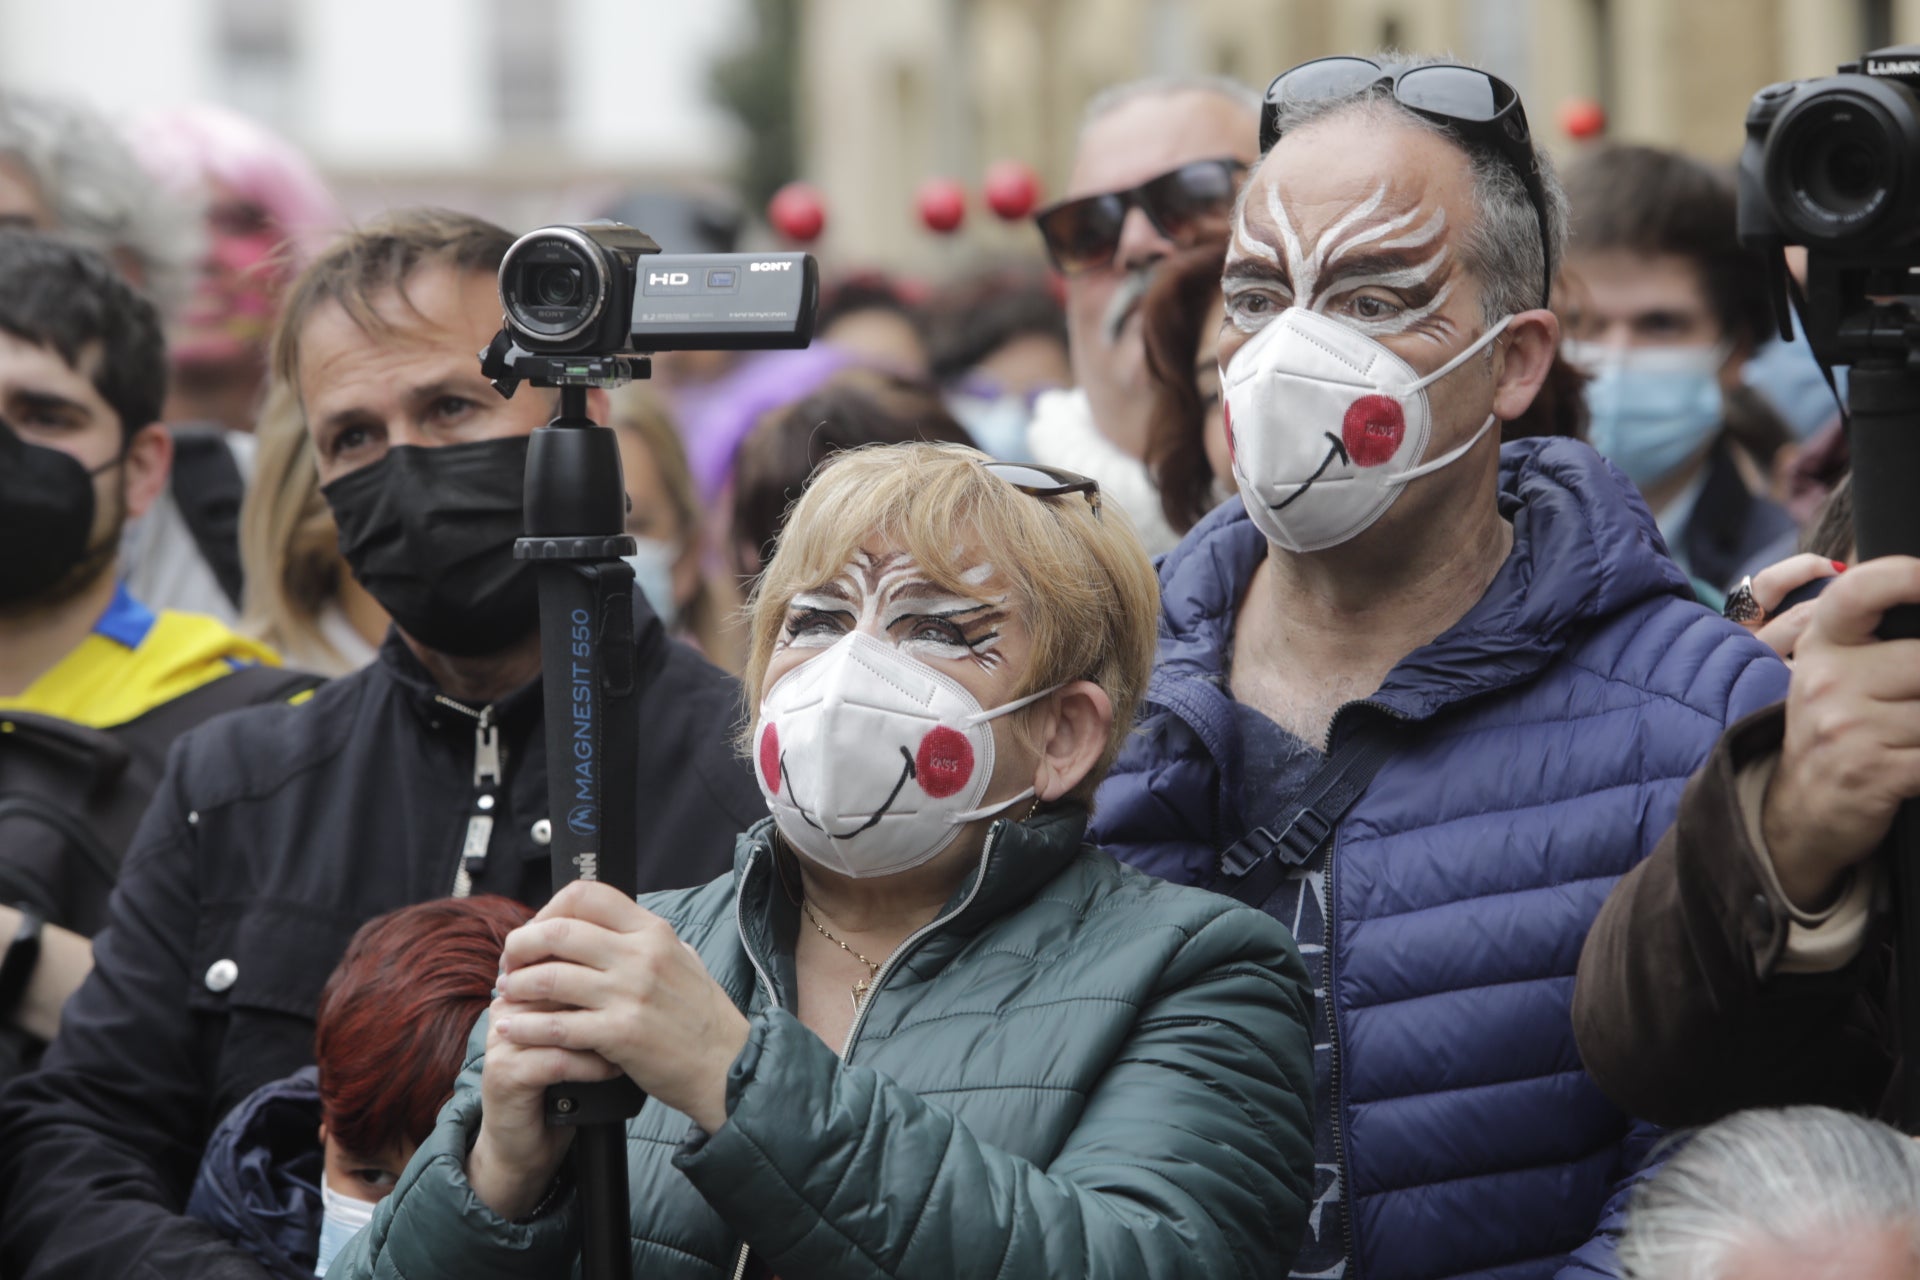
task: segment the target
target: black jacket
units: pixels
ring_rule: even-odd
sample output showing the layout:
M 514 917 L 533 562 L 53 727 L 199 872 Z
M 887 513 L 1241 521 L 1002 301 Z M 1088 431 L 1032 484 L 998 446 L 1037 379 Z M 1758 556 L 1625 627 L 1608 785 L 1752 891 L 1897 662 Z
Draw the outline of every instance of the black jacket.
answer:
M 1770 499 L 1753 493 L 1742 478 L 1729 444 L 1723 439 L 1710 454 L 1706 480 L 1680 538 L 1690 574 L 1724 592 L 1736 585 L 1746 566 L 1780 539 L 1794 535 L 1797 529 L 1790 515 Z
M 179 1216 L 206 1142 L 219 1118 L 256 1088 L 310 1063 L 314 1013 L 321 988 L 356 927 L 375 915 L 452 892 L 475 806 L 475 720 L 447 705 L 404 645 L 391 636 L 373 667 L 325 686 L 304 704 L 242 711 L 183 737 L 131 847 L 95 946 L 95 970 L 69 1004 L 41 1069 L 0 1092 L 0 1275 L 31 1277 L 261 1277 L 260 1267 L 204 1225 Z M 728 869 L 734 836 L 765 813 L 757 786 L 728 743 L 739 713 L 738 685 L 653 625 L 644 630 L 637 655 L 642 729 L 637 779 L 641 811 L 638 885 L 642 891 L 699 885 Z M 547 810 L 539 683 L 494 704 L 504 774 L 491 806 L 491 846 L 470 887 L 540 905 L 551 891 L 547 852 L 532 832 Z

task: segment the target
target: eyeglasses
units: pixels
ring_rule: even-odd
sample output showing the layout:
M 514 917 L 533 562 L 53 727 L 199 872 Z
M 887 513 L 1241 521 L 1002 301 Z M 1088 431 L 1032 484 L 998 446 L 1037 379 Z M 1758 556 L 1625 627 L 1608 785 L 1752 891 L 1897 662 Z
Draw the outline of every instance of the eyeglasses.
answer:
M 991 461 L 982 464 L 985 470 L 1011 484 L 1022 492 L 1038 498 L 1049 498 L 1077 493 L 1084 495 L 1095 517 L 1099 518 L 1101 502 L 1098 482 L 1092 478 L 1062 469 L 1039 464 Z
M 1412 112 L 1445 128 L 1467 145 L 1488 147 L 1504 158 L 1521 177 L 1536 214 L 1546 264 L 1541 306 L 1546 306 L 1550 294 L 1552 266 L 1547 229 L 1546 199 L 1523 106 L 1517 92 L 1506 82 L 1481 70 L 1453 64 L 1428 64 L 1393 72 L 1366 58 L 1335 56 L 1308 61 L 1280 74 L 1267 88 L 1261 115 L 1260 144 L 1262 155 L 1280 138 L 1279 116 L 1284 103 L 1347 98 L 1378 84 L 1391 83 L 1396 101 Z
M 1034 217 L 1050 257 L 1061 272 L 1071 275 L 1108 266 L 1115 258 L 1127 212 L 1137 206 L 1160 234 L 1180 247 L 1190 247 L 1211 235 L 1224 237 L 1244 164 L 1236 159 L 1222 158 L 1190 162 L 1126 190 L 1092 195 L 1061 201 L 1038 212 Z

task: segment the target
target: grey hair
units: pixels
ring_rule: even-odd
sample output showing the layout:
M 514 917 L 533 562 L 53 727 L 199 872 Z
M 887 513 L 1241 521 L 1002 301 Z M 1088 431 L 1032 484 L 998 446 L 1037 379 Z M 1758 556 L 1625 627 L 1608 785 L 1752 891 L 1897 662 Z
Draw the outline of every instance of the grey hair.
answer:
M 203 243 L 199 209 L 162 188 L 140 164 L 129 145 L 104 118 L 75 103 L 14 92 L 0 93 L 0 155 L 16 161 L 39 192 L 62 234 L 112 256 L 130 258 L 143 279 L 143 286 L 164 317 L 175 315 L 191 294 Z
M 1256 118 L 1261 108 L 1261 93 L 1241 81 L 1225 75 L 1166 75 L 1147 77 L 1107 87 L 1090 98 L 1083 110 L 1079 128 L 1083 133 L 1089 126 L 1122 107 L 1137 101 L 1198 93 L 1220 97 L 1244 108 Z
M 1724 1261 L 1733 1249 L 1756 1242 L 1791 1243 L 1814 1234 L 1889 1228 L 1903 1232 L 1915 1259 L 1920 1261 L 1920 1144 L 1882 1123 L 1827 1108 L 1808 1106 L 1741 1112 L 1699 1131 L 1633 1196 L 1617 1255 L 1626 1280 L 1725 1280 Z
M 1534 139 L 1533 154 L 1545 200 L 1545 238 L 1523 179 L 1511 163 L 1489 147 L 1470 146 L 1438 124 L 1407 109 L 1394 98 L 1385 77 L 1420 66 L 1457 62 L 1449 56 L 1406 56 L 1388 52 L 1372 57 L 1381 66 L 1383 79 L 1346 97 L 1282 102 L 1276 110 L 1277 134 L 1284 136 L 1317 121 L 1359 110 L 1441 136 L 1463 150 L 1469 159 L 1477 215 L 1461 247 L 1462 263 L 1481 285 L 1483 322 L 1491 324 L 1509 315 L 1544 305 L 1540 290 L 1564 257 L 1570 208 L 1548 152 Z

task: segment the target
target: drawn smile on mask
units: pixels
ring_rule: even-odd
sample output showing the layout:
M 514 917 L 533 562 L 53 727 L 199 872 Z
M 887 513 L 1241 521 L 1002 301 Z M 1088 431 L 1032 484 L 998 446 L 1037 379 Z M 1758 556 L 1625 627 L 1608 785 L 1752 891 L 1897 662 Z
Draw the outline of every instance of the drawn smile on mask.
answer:
M 850 840 L 877 825 L 892 808 L 908 781 L 917 777 L 914 756 L 903 746 L 898 749 L 903 758 L 903 767 L 885 801 L 864 822 L 847 832 L 835 832 L 816 819 L 811 808 L 799 800 L 786 764 L 785 751 L 779 753 L 779 773 L 787 795 L 801 819 L 833 840 Z
M 1283 510 L 1311 490 L 1337 461 L 1344 467 L 1366 468 L 1383 465 L 1393 458 L 1405 434 L 1405 415 L 1397 401 L 1385 396 L 1365 396 L 1356 401 L 1345 416 L 1341 436 L 1328 431 L 1321 434 L 1330 444 L 1317 469 L 1284 498 L 1266 505 L 1273 511 Z M 1234 447 L 1230 406 L 1223 406 L 1230 451 Z M 1355 478 L 1350 474 L 1335 476 L 1325 481 L 1330 484 Z

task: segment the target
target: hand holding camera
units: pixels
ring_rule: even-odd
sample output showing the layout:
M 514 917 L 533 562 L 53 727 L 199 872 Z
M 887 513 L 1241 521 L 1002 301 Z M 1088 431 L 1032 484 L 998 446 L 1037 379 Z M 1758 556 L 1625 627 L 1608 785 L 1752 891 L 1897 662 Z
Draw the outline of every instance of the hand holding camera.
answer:
M 1837 579 L 1812 606 L 1810 620 L 1796 647 L 1796 668 L 1787 701 L 1784 743 L 1762 813 L 1763 834 L 1783 890 L 1803 910 L 1822 907 L 1846 869 L 1869 857 L 1885 838 L 1900 803 L 1920 795 L 1920 639 L 1880 640 L 1875 632 L 1888 608 L 1920 602 L 1920 558 L 1889 556 L 1856 566 Z

